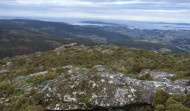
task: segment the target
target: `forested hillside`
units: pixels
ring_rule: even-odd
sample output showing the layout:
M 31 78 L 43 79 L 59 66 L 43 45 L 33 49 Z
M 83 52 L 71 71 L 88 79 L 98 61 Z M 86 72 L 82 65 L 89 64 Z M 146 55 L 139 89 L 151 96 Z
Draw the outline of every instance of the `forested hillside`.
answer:
M 119 46 L 123 46 L 129 48 L 142 49 L 173 53 L 190 54 L 190 49 L 188 43 L 188 37 L 183 37 L 188 35 L 189 31 L 183 31 L 178 34 L 174 31 L 145 30 L 141 31 L 136 29 L 129 29 L 121 25 L 108 23 L 110 26 L 101 27 L 93 26 L 81 26 L 71 25 L 64 23 L 52 22 L 33 20 L 28 20 L 14 19 L 12 20 L 0 20 L 0 58 L 8 57 L 42 51 L 50 50 L 63 44 L 66 44 L 76 42 L 80 44 L 94 45 L 99 44 L 113 44 Z M 184 35 L 181 33 L 184 32 Z M 175 33 L 172 35 L 170 34 Z

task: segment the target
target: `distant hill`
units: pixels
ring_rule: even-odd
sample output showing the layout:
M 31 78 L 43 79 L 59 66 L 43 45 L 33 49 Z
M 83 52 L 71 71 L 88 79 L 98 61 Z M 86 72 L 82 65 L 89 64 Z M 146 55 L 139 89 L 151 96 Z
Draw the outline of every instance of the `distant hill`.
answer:
M 53 22 L 49 22 L 34 20 L 23 20 L 19 19 L 7 20 L 3 19 L 5 20 L 0 20 L 0 58 L 1 58 L 9 56 L 11 57 L 15 55 L 25 54 L 40 51 L 44 51 L 53 49 L 63 44 L 66 44 L 74 42 L 91 45 L 101 43 L 105 43 L 109 40 L 116 40 L 127 39 L 130 37 L 114 32 L 112 32 L 95 28 L 90 28 L 71 25 L 64 23 Z
M 148 29 L 139 29 L 127 27 L 126 25 L 118 24 L 116 25 L 104 25 L 100 26 L 96 25 L 86 26 L 87 27 L 93 27 L 108 31 L 120 33 L 120 34 L 128 36 L 132 39 L 128 40 L 110 40 L 110 44 L 111 43 L 115 45 L 124 46 L 130 48 L 144 49 L 151 50 L 156 50 L 169 49 L 168 51 L 171 52 L 178 53 L 189 54 L 190 52 L 190 31 L 188 30 L 166 30 Z M 90 24 L 96 23 L 103 24 L 105 23 L 103 22 L 92 21 L 88 21 L 84 23 L 92 23 Z M 172 24 L 168 23 L 159 23 L 162 24 L 167 24 L 168 26 L 168 27 Z M 150 25 L 150 27 L 152 26 L 152 29 L 154 25 L 151 25 Z M 110 23 L 106 23 L 104 24 L 109 24 Z
M 189 54 L 190 52 L 189 41 L 188 37 L 189 31 L 173 31 L 151 30 L 146 30 L 130 29 L 122 25 L 95 21 L 95 22 L 86 21 L 86 22 L 93 23 L 112 24 L 112 25 L 100 27 L 98 26 L 82 26 L 72 25 L 64 23 L 34 20 L 10 19 L 0 19 L 0 58 L 9 57 L 36 52 L 43 51 L 51 50 L 63 44 L 66 44 L 76 42 L 80 44 L 92 45 L 103 44 L 112 44 L 129 48 L 141 49 L 152 50 L 156 50 L 166 52 Z
M 9 57 L 11 57 L 17 55 L 21 55 L 35 52 L 51 50 L 63 44 L 66 44 L 74 42 L 91 45 L 95 44 L 92 42 L 87 40 L 73 39 L 69 39 L 59 38 L 55 36 L 52 34 L 47 33 L 30 28 L 24 28 L 13 25 L 1 24 L 0 27 L 0 58 Z
M 0 20 L 0 24 L 8 24 L 13 25 L 24 28 L 30 28 L 35 29 L 39 31 L 45 32 L 56 36 L 58 37 L 65 38 L 76 38 L 88 39 L 92 36 L 95 36 L 104 38 L 109 40 L 110 39 L 115 39 L 113 40 L 122 39 L 129 39 L 129 36 L 123 35 L 119 33 L 103 30 L 102 30 L 95 28 L 90 28 L 78 26 L 70 25 L 65 23 L 51 22 L 42 21 L 36 20 L 26 20 L 17 19 L 13 20 Z M 83 37 L 81 36 L 85 36 Z M 85 37 L 86 36 L 86 38 Z

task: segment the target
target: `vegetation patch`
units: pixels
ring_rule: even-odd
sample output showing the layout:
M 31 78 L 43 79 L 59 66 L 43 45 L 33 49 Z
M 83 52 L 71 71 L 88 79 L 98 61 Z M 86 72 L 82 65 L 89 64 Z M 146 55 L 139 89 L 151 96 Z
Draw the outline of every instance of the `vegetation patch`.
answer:
M 190 107 L 188 106 L 189 102 L 188 103 L 189 98 L 189 94 L 184 95 L 182 94 L 175 94 L 169 95 L 169 93 L 161 89 L 159 91 L 158 89 L 155 95 L 154 100 L 152 104 L 154 106 L 155 110 L 156 111 L 163 111 L 167 110 L 170 111 L 190 111 Z

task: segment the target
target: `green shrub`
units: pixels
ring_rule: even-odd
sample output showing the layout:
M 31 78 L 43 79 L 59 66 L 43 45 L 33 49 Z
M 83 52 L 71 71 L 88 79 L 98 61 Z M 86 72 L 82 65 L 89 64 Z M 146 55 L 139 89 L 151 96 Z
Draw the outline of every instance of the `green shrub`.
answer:
M 14 105 L 10 107 L 12 107 L 14 111 L 16 111 L 20 109 L 23 109 L 29 105 L 31 105 L 28 97 L 22 96 L 24 97 L 17 98 L 15 104 L 12 104 Z
M 33 93 L 32 100 L 32 104 L 35 105 L 43 104 L 42 98 L 42 94 L 37 92 L 34 94 Z
M 107 110 L 110 111 L 124 111 L 121 109 L 109 109 L 111 110 Z
M 177 104 L 172 104 L 168 106 L 167 107 L 167 111 L 190 111 L 190 109 L 179 103 Z
M 170 98 L 169 97 L 165 103 L 164 103 L 166 107 L 172 104 L 179 104 L 179 102 L 175 100 L 171 97 Z
M 43 105 L 42 98 L 42 94 L 37 92 L 37 91 L 33 89 L 29 92 L 26 92 L 25 94 L 20 97 L 11 99 L 10 101 L 12 102 L 11 105 L 12 106 L 8 108 L 7 111 L 9 110 L 14 111 L 44 111 L 44 108 L 41 106 Z
M 182 94 L 180 94 L 174 93 L 172 96 L 173 99 L 181 103 L 185 102 L 186 98 L 186 96 Z
M 145 80 L 149 80 L 149 81 L 153 80 L 152 76 L 149 74 L 144 74 L 144 75 L 136 79 Z
M 46 109 L 42 106 L 40 105 L 36 106 L 34 105 L 30 105 L 28 106 L 24 109 L 19 110 L 22 111 L 44 111 Z
M 186 96 L 186 100 L 184 104 L 186 104 L 184 105 L 190 108 L 190 94 L 189 92 Z
M 0 111 L 3 111 L 4 107 L 4 105 L 0 103 Z
M 32 83 L 32 77 L 28 77 L 30 78 L 26 79 L 27 84 L 28 83 Z
M 157 90 L 157 91 L 154 97 L 154 99 L 152 104 L 155 108 L 157 106 L 155 105 L 162 104 L 169 98 L 169 93 L 161 89 Z
M 186 105 L 188 104 L 185 102 L 189 102 L 189 99 L 188 98 L 190 95 L 186 94 L 188 95 L 186 96 L 182 94 L 174 94 L 170 96 L 172 97 L 169 97 L 169 93 L 161 89 L 159 90 L 157 90 L 157 91 L 154 98 L 152 105 L 155 107 L 155 111 L 166 111 L 164 110 L 169 111 L 190 111 L 190 109 L 187 107 L 183 105 Z M 181 103 L 186 103 L 186 104 L 182 105 L 184 104 Z
M 41 75 L 30 77 L 27 79 L 26 80 L 27 83 L 32 83 L 34 87 L 35 86 L 39 86 L 38 85 L 43 83 L 43 85 L 47 84 L 46 81 L 49 80 L 53 79 L 61 74 L 53 72 L 50 72 L 50 73 L 42 75 Z
M 7 81 L 4 81 L 0 83 L 0 97 L 3 95 L 7 95 L 8 96 L 15 93 L 14 92 L 16 86 L 15 86 Z
M 61 74 L 52 72 L 47 74 L 44 76 L 44 78 L 45 80 L 49 80 L 53 79 Z
M 165 109 L 166 109 L 164 105 L 160 104 L 158 105 L 156 105 L 155 111 L 165 111 Z
M 32 96 L 38 92 L 34 89 L 30 90 L 30 91 L 25 93 L 24 96 L 28 97 Z
M 39 75 L 41 76 L 34 76 L 33 79 L 32 83 L 37 84 L 42 84 L 45 80 L 43 75 Z

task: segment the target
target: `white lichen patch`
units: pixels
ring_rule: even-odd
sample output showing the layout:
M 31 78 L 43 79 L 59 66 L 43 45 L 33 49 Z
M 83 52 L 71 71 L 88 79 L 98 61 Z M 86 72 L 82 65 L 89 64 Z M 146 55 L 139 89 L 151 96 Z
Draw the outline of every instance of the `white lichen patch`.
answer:
M 92 88 L 95 88 L 97 85 L 94 81 L 90 80 L 90 84 L 92 84 Z
M 110 78 L 113 79 L 114 77 L 115 76 L 111 75 Z
M 77 99 L 72 97 L 69 95 L 65 95 L 64 97 L 64 101 L 67 102 L 76 102 L 77 100 Z
M 71 93 L 74 95 L 75 95 L 78 93 L 76 92 Z
M 94 92 L 92 95 L 92 98 L 97 98 L 98 97 Z
M 57 94 L 58 97 L 61 98 L 61 94 Z
M 69 65 L 67 66 L 63 66 L 63 68 L 67 68 L 70 69 L 74 67 L 70 65 Z
M 132 103 L 134 100 L 134 98 L 131 98 Z
M 62 110 L 60 108 L 60 104 L 56 104 L 56 108 L 55 106 L 54 110 Z
M 51 93 L 52 91 L 52 90 L 49 86 L 48 89 Z
M 79 95 L 85 95 L 87 93 L 85 92 L 78 92 Z
M 102 81 L 104 84 L 105 80 L 106 79 L 101 79 L 101 83 Z
M 132 95 L 128 95 L 128 98 L 132 98 Z
M 114 97 L 116 101 L 114 102 L 117 102 L 119 106 L 122 106 L 129 102 L 130 102 L 129 98 L 127 97 L 129 94 L 128 90 L 119 88 L 116 90 L 115 96 L 114 94 Z
M 133 88 L 131 88 L 131 92 L 134 93 L 136 90 Z
M 69 70 L 68 73 L 68 74 L 72 74 L 73 72 L 73 70 Z
M 76 86 L 74 85 L 70 85 L 70 88 L 74 88 Z
M 112 81 L 107 82 L 110 84 L 111 84 L 115 83 Z
M 47 97 L 51 97 L 50 94 L 46 94 Z

